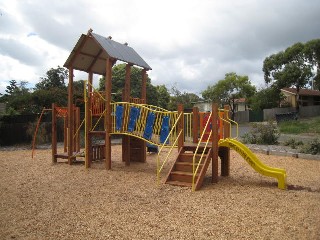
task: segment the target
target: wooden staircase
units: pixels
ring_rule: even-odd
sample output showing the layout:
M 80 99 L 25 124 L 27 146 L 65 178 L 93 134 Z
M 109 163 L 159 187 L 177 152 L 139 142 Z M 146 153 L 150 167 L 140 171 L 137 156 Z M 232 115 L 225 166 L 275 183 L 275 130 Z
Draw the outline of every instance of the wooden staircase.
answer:
M 193 169 L 193 157 L 196 150 L 196 146 L 183 146 L 180 150 L 176 160 L 168 175 L 166 182 L 168 184 L 180 186 L 192 187 Z M 195 191 L 201 188 L 207 169 L 210 163 L 212 156 L 212 152 L 210 147 L 206 148 L 206 149 L 201 162 L 195 178 Z M 201 157 L 202 152 L 203 152 L 205 148 L 200 146 L 196 155 L 195 162 L 196 162 L 195 167 L 196 168 L 198 164 Z

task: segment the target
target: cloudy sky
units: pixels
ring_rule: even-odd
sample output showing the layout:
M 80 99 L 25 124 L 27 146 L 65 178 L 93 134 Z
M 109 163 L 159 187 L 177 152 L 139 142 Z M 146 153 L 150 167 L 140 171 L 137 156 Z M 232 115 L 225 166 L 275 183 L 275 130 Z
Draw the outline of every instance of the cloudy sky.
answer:
M 115 41 L 126 42 L 138 52 L 153 69 L 149 74 L 154 85 L 165 84 L 169 89 L 175 85 L 181 90 L 199 94 L 209 86 L 224 78 L 225 73 L 234 72 L 240 75 L 248 75 L 252 83 L 259 87 L 264 85 L 262 66 L 264 58 L 298 42 L 303 42 L 320 37 L 320 0 L 228 0 L 224 1 L 216 0 L 104 0 L 0 0 L 0 93 L 4 93 L 5 88 L 11 79 L 30 82 L 28 87 L 33 87 L 48 70 L 64 64 L 68 56 L 81 34 L 92 28 L 94 32 L 107 37 L 111 35 Z M 83 79 L 87 76 L 77 71 L 75 80 Z

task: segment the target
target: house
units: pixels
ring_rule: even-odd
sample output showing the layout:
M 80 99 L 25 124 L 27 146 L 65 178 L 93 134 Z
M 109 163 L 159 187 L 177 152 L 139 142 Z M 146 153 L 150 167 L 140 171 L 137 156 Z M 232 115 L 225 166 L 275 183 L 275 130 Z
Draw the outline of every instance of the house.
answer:
M 249 109 L 248 104 L 247 106 L 246 99 L 244 98 L 238 98 L 240 99 L 235 99 L 234 102 L 234 112 L 236 112 L 245 111 Z
M 281 103 L 281 107 L 282 106 L 296 107 L 297 105 L 297 99 L 299 106 L 309 106 L 320 105 L 320 91 L 308 89 L 300 89 L 299 91 L 299 95 L 298 100 L 297 97 L 297 90 L 294 88 L 282 88 L 281 91 L 285 97 L 284 101 Z
M 237 112 L 249 110 L 249 108 L 246 102 L 246 99 L 244 98 L 234 99 L 234 112 Z M 202 112 L 206 112 L 211 111 L 212 107 L 212 102 L 210 101 L 202 101 L 194 103 L 194 107 L 198 107 L 199 111 Z

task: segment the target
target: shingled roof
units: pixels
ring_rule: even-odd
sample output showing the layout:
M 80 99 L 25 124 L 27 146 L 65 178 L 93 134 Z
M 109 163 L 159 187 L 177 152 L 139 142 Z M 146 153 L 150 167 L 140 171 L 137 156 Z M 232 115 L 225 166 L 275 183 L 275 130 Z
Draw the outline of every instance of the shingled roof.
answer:
M 299 95 L 304 96 L 320 96 L 320 91 L 316 90 L 306 89 L 300 89 L 299 91 Z M 294 95 L 298 94 L 297 93 L 297 89 L 295 88 L 284 88 L 280 90 L 293 94 Z
M 107 38 L 97 34 L 91 32 L 93 30 L 89 30 L 87 35 L 83 34 L 80 37 L 77 43 L 70 54 L 64 65 L 66 68 L 72 67 L 77 70 L 88 72 L 92 71 L 92 72 L 96 74 L 105 75 L 106 71 L 106 60 L 108 57 L 141 67 L 147 70 L 151 70 L 151 68 L 134 49 L 130 47 L 126 44 L 122 44 L 113 40 L 109 37 Z

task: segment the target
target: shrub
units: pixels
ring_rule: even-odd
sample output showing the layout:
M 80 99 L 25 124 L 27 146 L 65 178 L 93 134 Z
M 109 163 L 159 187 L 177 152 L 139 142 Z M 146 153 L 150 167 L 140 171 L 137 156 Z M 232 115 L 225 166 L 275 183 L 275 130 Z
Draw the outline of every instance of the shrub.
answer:
M 295 149 L 299 146 L 303 145 L 303 142 L 301 141 L 296 141 L 296 140 L 292 138 L 292 139 L 287 140 L 284 144 L 285 146 L 289 146 L 293 149 Z
M 276 126 L 277 125 L 274 125 L 272 121 L 270 121 L 266 124 L 260 123 L 256 123 L 252 124 L 252 127 L 250 131 L 242 136 L 243 140 L 245 143 L 258 144 L 268 144 L 273 145 L 278 143 L 278 141 L 280 134 Z
M 301 152 L 304 153 L 311 154 L 313 155 L 320 154 L 320 140 L 318 139 L 313 139 L 313 140 L 308 143 L 307 143 L 301 148 Z

